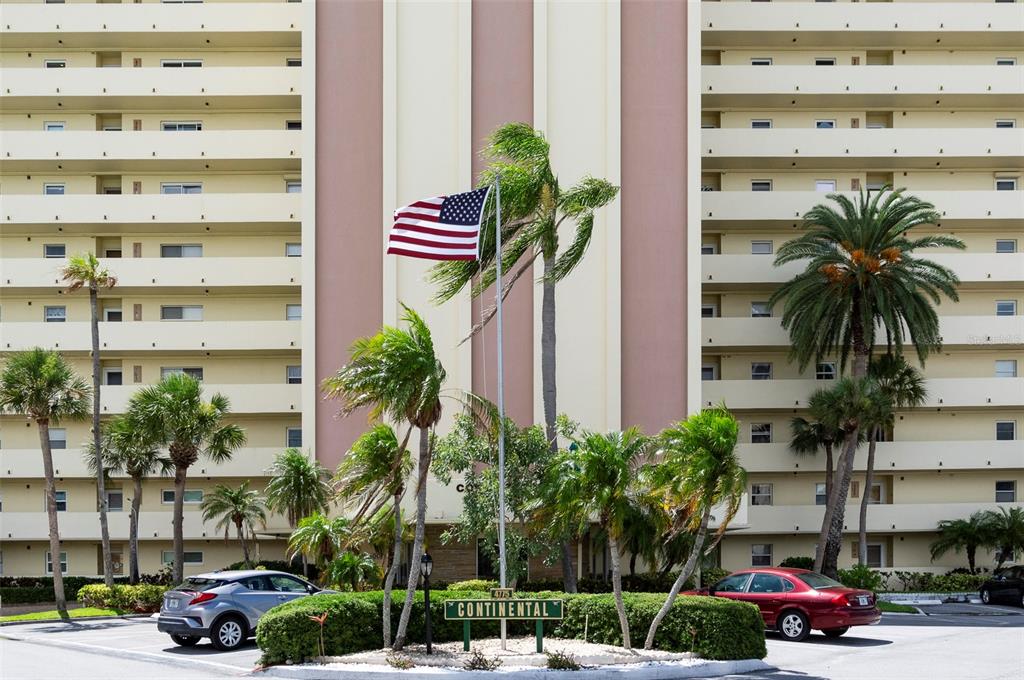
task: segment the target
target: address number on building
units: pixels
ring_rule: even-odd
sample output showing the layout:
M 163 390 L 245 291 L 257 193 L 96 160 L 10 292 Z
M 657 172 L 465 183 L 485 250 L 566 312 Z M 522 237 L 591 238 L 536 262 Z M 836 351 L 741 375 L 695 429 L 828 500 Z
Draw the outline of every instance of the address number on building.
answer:
M 491 600 L 446 600 L 444 611 L 446 620 L 461 620 L 465 621 L 476 620 L 517 619 L 540 620 L 561 620 L 563 616 L 563 600 L 517 599 L 493 599 Z

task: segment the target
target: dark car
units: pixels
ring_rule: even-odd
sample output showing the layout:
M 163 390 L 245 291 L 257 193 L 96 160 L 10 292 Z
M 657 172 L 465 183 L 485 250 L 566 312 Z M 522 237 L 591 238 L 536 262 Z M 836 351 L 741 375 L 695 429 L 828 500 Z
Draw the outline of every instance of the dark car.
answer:
M 812 629 L 820 630 L 828 637 L 835 638 L 844 635 L 852 626 L 877 624 L 882 616 L 871 591 L 851 588 L 825 576 L 808 570 L 788 568 L 755 568 L 736 572 L 721 580 L 706 590 L 690 592 L 694 594 L 704 594 L 749 602 L 758 606 L 767 628 L 776 629 L 786 640 L 801 641 L 807 638 Z
M 1002 570 L 984 583 L 980 590 L 980 595 L 983 603 L 988 604 L 999 602 L 1004 602 L 1024 606 L 1024 566 L 1013 566 Z

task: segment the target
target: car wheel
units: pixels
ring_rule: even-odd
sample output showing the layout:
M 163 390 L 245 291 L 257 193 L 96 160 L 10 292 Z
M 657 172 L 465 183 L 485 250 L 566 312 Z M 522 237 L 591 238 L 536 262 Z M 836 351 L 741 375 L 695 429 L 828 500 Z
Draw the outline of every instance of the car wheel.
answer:
M 777 626 L 778 630 L 785 639 L 797 642 L 802 641 L 807 638 L 810 633 L 810 629 L 808 620 L 806 616 L 800 612 L 795 610 L 790 610 L 784 612 L 779 619 Z
M 826 629 L 822 631 L 826 637 L 831 638 L 838 638 L 845 634 L 849 629 L 849 627 L 842 627 L 838 628 Z
M 170 636 L 175 644 L 185 647 L 192 647 L 198 644 L 201 639 L 197 637 L 172 634 Z
M 991 604 L 991 595 L 990 591 L 986 588 L 981 590 L 981 597 L 982 603 L 987 604 Z
M 245 641 L 247 636 L 244 623 L 239 619 L 232 616 L 221 619 L 215 624 L 211 630 L 211 640 L 213 644 L 218 650 L 225 651 L 229 651 L 239 648 Z

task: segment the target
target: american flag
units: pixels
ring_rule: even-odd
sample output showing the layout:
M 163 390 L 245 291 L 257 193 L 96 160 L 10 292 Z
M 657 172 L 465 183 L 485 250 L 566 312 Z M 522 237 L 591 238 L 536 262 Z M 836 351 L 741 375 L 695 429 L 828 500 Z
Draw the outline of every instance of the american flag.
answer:
M 434 260 L 477 260 L 479 236 L 483 210 L 490 187 L 486 187 L 469 192 L 423 199 L 395 211 L 395 220 L 389 236 L 387 253 Z

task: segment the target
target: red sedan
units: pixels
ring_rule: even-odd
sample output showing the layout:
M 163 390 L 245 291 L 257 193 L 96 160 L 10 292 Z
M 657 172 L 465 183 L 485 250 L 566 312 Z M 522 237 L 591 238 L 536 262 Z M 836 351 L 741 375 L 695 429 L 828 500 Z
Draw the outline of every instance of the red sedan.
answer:
M 755 604 L 760 608 L 766 627 L 776 629 L 786 640 L 803 641 L 813 629 L 820 630 L 828 637 L 834 638 L 845 634 L 851 626 L 877 624 L 882 616 L 871 591 L 849 588 L 830 578 L 808 570 L 789 568 L 755 568 L 734 573 L 705 590 L 690 592 L 739 600 Z

